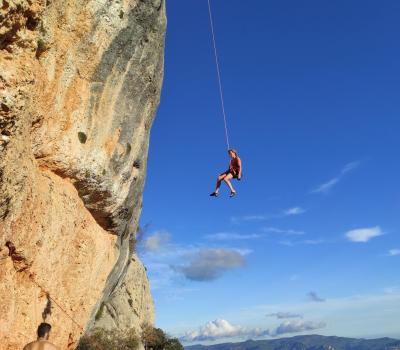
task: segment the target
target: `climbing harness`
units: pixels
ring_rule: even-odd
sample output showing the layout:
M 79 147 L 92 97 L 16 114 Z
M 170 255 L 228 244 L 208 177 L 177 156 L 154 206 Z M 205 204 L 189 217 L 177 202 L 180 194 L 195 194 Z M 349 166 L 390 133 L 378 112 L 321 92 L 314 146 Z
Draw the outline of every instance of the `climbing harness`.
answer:
M 227 149 L 230 150 L 229 137 L 227 125 L 227 121 L 224 102 L 222 85 L 221 78 L 220 68 L 218 56 L 216 43 L 212 12 L 211 7 L 210 0 L 208 0 L 208 7 L 210 23 L 212 37 L 212 41 L 214 50 L 215 61 L 217 73 L 217 77 L 219 88 L 219 92 L 223 117 L 225 130 L 226 141 Z

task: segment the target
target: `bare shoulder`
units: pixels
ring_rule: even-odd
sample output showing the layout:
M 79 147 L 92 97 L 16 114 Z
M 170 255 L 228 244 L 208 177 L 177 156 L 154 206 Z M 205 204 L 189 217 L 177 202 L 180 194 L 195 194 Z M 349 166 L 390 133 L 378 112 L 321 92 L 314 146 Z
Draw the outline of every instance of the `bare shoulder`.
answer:
M 23 350 L 31 350 L 32 349 L 32 345 L 36 342 L 32 342 L 24 346 Z
M 22 349 L 25 350 L 59 350 L 59 348 L 55 346 L 55 345 L 48 341 L 44 341 L 42 340 L 40 341 L 35 341 L 28 344 Z
M 45 347 L 44 345 L 44 350 L 59 350 L 59 348 L 53 344 L 49 342 L 46 342 Z

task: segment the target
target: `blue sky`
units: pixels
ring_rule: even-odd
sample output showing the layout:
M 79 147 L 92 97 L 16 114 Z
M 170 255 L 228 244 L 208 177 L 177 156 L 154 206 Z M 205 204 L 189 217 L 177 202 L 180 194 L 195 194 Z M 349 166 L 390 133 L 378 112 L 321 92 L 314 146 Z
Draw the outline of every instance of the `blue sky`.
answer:
M 400 47 L 397 40 L 400 35 L 400 3 L 396 1 L 266 1 L 212 0 L 231 144 L 239 151 L 243 164 L 244 181 L 233 183 L 239 195 L 232 200 L 223 186 L 220 198 L 210 198 L 217 174 L 225 170 L 228 164 L 209 25 L 206 0 L 171 0 L 167 3 L 168 21 L 165 58 L 165 77 L 160 107 L 152 130 L 148 168 L 141 222 L 147 229 L 138 249 L 148 270 L 156 305 L 157 325 L 188 343 L 234 341 L 248 338 L 284 336 L 307 333 L 331 334 L 341 336 L 400 336 L 396 323 L 400 315 L 400 219 L 400 168 L 398 157 L 400 146 Z

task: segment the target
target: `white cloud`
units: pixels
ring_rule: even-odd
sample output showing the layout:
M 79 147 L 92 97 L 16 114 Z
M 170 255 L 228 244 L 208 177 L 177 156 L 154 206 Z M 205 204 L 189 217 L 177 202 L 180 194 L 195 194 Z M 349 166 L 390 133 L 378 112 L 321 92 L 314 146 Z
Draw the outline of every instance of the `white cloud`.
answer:
M 285 321 L 280 325 L 272 332 L 271 331 L 271 335 L 280 335 L 290 333 L 295 333 L 313 330 L 324 328 L 327 325 L 323 322 L 318 322 L 308 321 L 297 319 L 299 320 L 291 320 Z
M 226 338 L 243 337 L 247 338 L 258 337 L 268 335 L 268 331 L 255 328 L 247 328 L 237 325 L 232 324 L 226 320 L 222 319 L 216 319 L 218 320 L 211 321 L 207 323 L 203 326 L 196 330 L 191 331 L 187 332 L 184 336 L 179 339 L 186 342 L 201 341 L 214 340 Z
M 250 221 L 263 221 L 268 220 L 274 217 L 274 216 L 269 215 L 257 214 L 256 215 L 252 215 L 238 216 L 231 217 L 231 222 L 237 224 L 237 223 L 245 221 L 245 222 Z
M 339 177 L 331 179 L 327 182 L 322 184 L 312 191 L 312 193 L 323 193 L 325 194 L 329 192 L 333 186 L 334 186 L 339 182 L 340 178 Z
M 177 278 L 177 274 L 169 265 L 164 262 L 158 262 L 148 258 L 143 260 L 146 267 L 148 276 L 151 282 L 151 287 L 153 291 L 157 290 L 161 290 L 164 292 L 169 290 L 172 284 L 172 281 Z M 174 291 L 175 293 L 175 288 L 172 288 Z
M 229 249 L 209 249 L 205 248 L 193 253 L 188 256 L 189 262 L 190 263 L 174 267 L 175 270 L 183 274 L 187 279 L 197 281 L 208 281 L 213 280 L 221 276 L 224 272 L 241 267 L 245 265 L 245 260 L 244 253 L 237 250 Z
M 294 246 L 296 244 L 293 241 L 289 240 L 282 240 L 278 242 L 279 244 L 290 247 Z
M 231 222 L 235 224 L 245 221 L 264 221 L 272 219 L 276 219 L 283 218 L 288 216 L 299 215 L 305 213 L 306 211 L 305 209 L 297 206 L 296 207 L 292 207 L 282 211 L 280 213 L 270 214 L 257 214 L 251 215 L 237 216 L 231 217 Z
M 241 220 L 246 221 L 257 221 L 266 220 L 270 218 L 270 216 L 266 215 L 247 215 L 242 217 L 241 216 Z
M 400 287 L 398 286 L 390 286 L 392 287 L 387 287 L 383 289 L 384 293 L 387 294 L 400 294 Z
M 400 249 L 390 249 L 388 253 L 389 256 L 399 256 L 400 254 Z
M 364 228 L 356 229 L 348 231 L 345 235 L 348 240 L 354 242 L 360 242 L 364 243 L 367 242 L 372 238 L 380 236 L 384 234 L 379 226 L 375 226 L 375 227 L 368 228 Z
M 293 247 L 293 246 L 302 244 L 309 245 L 316 245 L 325 243 L 327 242 L 323 239 L 315 239 L 299 240 L 295 241 L 286 239 L 287 240 L 282 240 L 278 242 L 279 244 L 284 245 L 289 247 Z
M 284 211 L 283 214 L 286 216 L 298 215 L 302 214 L 306 212 L 306 210 L 300 207 L 293 207 Z
M 206 238 L 210 240 L 215 240 L 219 241 L 226 240 L 244 240 L 257 239 L 262 237 L 262 235 L 258 234 L 241 234 L 225 232 L 219 232 L 219 233 L 207 235 Z
M 278 319 L 296 318 L 301 318 L 303 317 L 301 314 L 289 312 L 274 312 L 276 313 L 272 313 L 265 315 L 268 317 L 275 317 Z
M 355 169 L 360 165 L 360 161 L 353 161 L 355 162 L 351 162 L 345 165 L 346 166 L 342 169 L 341 173 L 343 174 L 347 174 L 346 173 L 351 171 Z
M 356 162 L 351 162 L 345 165 L 341 171 L 339 175 L 316 187 L 315 189 L 310 192 L 312 193 L 317 193 L 328 194 L 333 187 L 339 183 L 345 175 L 346 174 L 354 170 L 360 165 L 360 161 L 354 161 Z
M 324 243 L 326 242 L 322 239 L 307 239 L 309 240 L 304 240 L 300 243 L 303 243 L 309 245 L 315 245 Z
M 164 231 L 156 231 L 154 234 L 146 238 L 141 242 L 141 246 L 145 251 L 156 252 L 161 250 L 169 243 L 170 239 L 170 234 Z
M 316 292 L 312 291 L 307 294 L 309 300 L 315 302 L 323 302 L 327 301 L 325 299 L 318 296 Z
M 265 232 L 269 232 L 282 234 L 287 235 L 304 235 L 305 233 L 304 231 L 300 231 L 289 229 L 280 229 L 273 227 L 267 227 L 262 230 Z

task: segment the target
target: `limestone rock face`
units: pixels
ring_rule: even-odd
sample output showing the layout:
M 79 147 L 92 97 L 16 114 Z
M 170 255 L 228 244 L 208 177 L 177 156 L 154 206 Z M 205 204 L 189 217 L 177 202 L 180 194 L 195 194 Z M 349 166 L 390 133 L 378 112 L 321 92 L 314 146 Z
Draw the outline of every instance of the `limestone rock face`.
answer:
M 95 320 L 95 327 L 107 329 L 129 329 L 133 324 L 137 324 L 141 325 L 154 323 L 154 306 L 148 289 L 149 285 L 143 282 L 147 277 L 145 269 L 137 257 L 134 255 L 129 263 L 129 267 L 123 281 L 115 291 L 109 301 L 100 305 Z
M 43 317 L 53 325 L 53 342 L 62 349 L 73 349 L 83 331 L 98 326 L 123 329 L 135 327 L 139 332 L 142 322 L 153 323 L 154 314 L 148 281 L 143 267 L 133 252 L 133 244 L 141 208 L 141 199 L 146 169 L 149 133 L 158 104 L 163 74 L 163 60 L 165 25 L 165 3 L 161 0 L 0 0 L 0 313 L 1 349 L 19 349 L 27 342 L 35 338 L 36 327 Z

